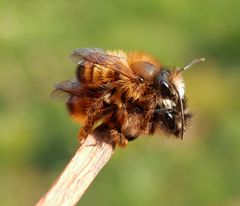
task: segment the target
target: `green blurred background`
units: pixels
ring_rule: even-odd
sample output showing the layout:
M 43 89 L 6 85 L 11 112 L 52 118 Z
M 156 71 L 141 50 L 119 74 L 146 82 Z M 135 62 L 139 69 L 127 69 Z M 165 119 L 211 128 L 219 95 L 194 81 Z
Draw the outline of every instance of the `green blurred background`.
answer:
M 76 137 L 79 126 L 72 122 L 67 113 L 64 104 L 52 101 L 49 97 L 54 83 L 71 78 L 75 72 L 75 67 L 68 57 L 72 50 L 79 47 L 99 47 L 107 49 L 139 50 L 151 53 L 166 64 L 184 66 L 196 57 L 206 57 L 206 62 L 195 66 L 184 74 L 189 104 L 194 114 L 194 119 L 183 141 L 161 137 L 145 137 L 133 142 L 125 149 L 118 149 L 108 164 L 98 176 L 78 205 L 130 205 L 190 206 L 194 205 L 219 206 L 240 206 L 240 117 L 239 72 L 240 38 L 240 0 L 216 1 L 165 0 L 139 1 L 113 1 L 109 0 L 55 1 L 44 0 L 26 1 L 0 0 L 0 205 L 8 206 L 17 205 L 34 205 L 49 188 L 76 150 L 78 143 Z

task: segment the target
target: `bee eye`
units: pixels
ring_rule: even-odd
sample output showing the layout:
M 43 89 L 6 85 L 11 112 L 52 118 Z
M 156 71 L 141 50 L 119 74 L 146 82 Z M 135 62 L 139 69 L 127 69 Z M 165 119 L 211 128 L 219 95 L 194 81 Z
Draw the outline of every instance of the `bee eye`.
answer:
M 172 95 L 170 88 L 166 81 L 163 81 L 161 84 L 160 88 L 162 96 L 165 98 L 167 97 L 171 97 Z
M 143 112 L 143 108 L 139 107 L 141 106 L 136 105 L 134 109 L 135 112 L 138 113 L 142 113 Z
M 169 112 L 166 112 L 164 115 L 164 122 L 166 126 L 169 130 L 174 131 L 174 130 L 176 126 L 173 115 Z

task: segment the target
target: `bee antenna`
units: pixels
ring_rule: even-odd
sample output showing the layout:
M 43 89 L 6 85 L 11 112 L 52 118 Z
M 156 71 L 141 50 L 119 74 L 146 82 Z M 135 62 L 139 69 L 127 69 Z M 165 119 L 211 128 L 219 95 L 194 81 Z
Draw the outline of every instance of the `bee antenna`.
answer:
M 175 86 L 174 85 L 174 89 L 176 92 L 179 100 L 181 112 L 181 139 L 183 139 L 184 129 L 185 121 L 184 117 L 184 113 L 183 102 L 178 90 L 177 90 Z M 205 61 L 205 58 L 198 58 L 196 59 L 195 59 L 190 63 L 186 66 L 185 67 L 178 70 L 179 73 L 184 71 L 188 69 L 194 65 L 200 62 Z
M 194 65 L 200 62 L 205 61 L 205 58 L 197 58 L 199 59 L 194 59 L 193 61 L 183 68 L 179 69 L 179 72 L 182 72 L 188 69 Z

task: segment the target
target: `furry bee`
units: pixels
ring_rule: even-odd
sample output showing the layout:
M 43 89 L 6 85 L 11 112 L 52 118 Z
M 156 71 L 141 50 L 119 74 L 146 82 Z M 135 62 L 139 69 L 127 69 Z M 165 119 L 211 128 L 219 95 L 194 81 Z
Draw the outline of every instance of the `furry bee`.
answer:
M 76 121 L 83 125 L 78 136 L 81 142 L 85 140 L 88 134 L 92 132 L 97 122 L 100 122 L 98 129 L 108 131 L 108 141 L 119 146 L 126 146 L 128 142 L 137 138 L 141 135 L 150 135 L 162 130 L 165 133 L 182 139 L 187 125 L 191 118 L 192 114 L 188 111 L 187 102 L 184 92 L 185 87 L 181 73 L 196 63 L 205 60 L 202 58 L 196 59 L 184 68 L 180 68 L 168 69 L 151 56 L 147 54 L 139 52 L 135 52 L 127 53 L 123 51 L 107 51 L 97 48 L 84 48 L 82 49 L 77 49 L 72 53 L 71 57 L 77 65 L 75 78 L 61 83 L 57 84 L 54 93 L 61 92 L 69 95 L 66 104 L 71 117 Z

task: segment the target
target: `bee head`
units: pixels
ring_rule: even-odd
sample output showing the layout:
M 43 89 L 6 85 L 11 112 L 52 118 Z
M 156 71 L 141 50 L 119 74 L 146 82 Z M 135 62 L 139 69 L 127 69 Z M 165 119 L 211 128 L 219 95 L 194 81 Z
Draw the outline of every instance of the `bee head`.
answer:
M 162 123 L 169 132 L 182 139 L 186 124 L 188 123 L 191 118 L 191 114 L 187 112 L 186 104 L 185 91 L 185 87 L 181 73 L 186 70 L 195 64 L 206 59 L 200 58 L 194 60 L 184 68 L 173 70 L 161 69 L 159 74 L 157 76 L 154 84 L 157 89 L 158 93 L 161 97 L 162 101 L 161 109 L 161 117 Z

